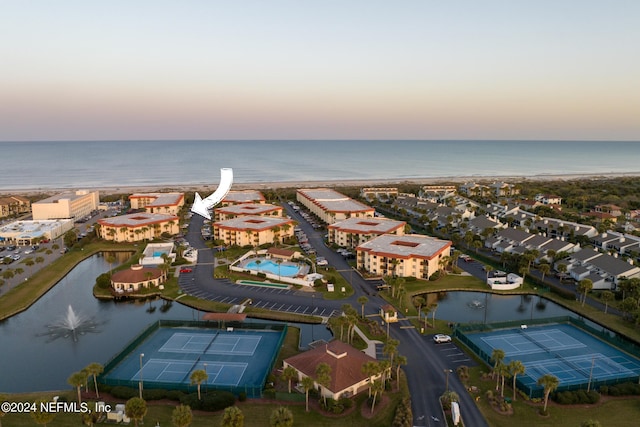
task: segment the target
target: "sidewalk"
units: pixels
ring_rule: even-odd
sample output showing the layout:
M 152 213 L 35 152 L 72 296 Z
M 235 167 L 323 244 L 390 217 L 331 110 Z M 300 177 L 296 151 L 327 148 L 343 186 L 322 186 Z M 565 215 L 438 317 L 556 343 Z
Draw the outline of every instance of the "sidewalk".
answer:
M 372 340 L 368 339 L 364 333 L 356 326 L 354 328 L 356 333 L 367 343 L 367 347 L 364 351 L 364 353 L 371 357 L 375 359 L 376 357 L 376 344 L 383 344 L 383 342 L 378 340 Z

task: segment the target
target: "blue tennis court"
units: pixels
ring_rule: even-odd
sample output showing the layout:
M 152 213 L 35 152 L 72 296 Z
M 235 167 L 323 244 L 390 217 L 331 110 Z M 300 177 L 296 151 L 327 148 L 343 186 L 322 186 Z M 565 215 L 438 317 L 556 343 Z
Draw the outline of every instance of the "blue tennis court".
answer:
M 479 349 L 478 354 L 487 360 L 495 349 L 501 349 L 506 353 L 503 363 L 507 364 L 513 360 L 520 360 L 526 368 L 526 373 L 517 377 L 517 385 L 530 395 L 539 395 L 543 389 L 536 382 L 542 375 L 549 374 L 556 376 L 559 380 L 559 390 L 568 389 L 586 388 L 589 381 L 592 386 L 633 380 L 637 381 L 640 371 L 640 360 L 616 348 L 571 324 L 549 324 L 494 330 L 487 332 L 465 332 L 464 336 Z
M 113 385 L 125 385 L 136 388 L 141 380 L 146 388 L 158 388 L 191 390 L 192 386 L 190 378 L 194 370 L 206 370 L 208 377 L 203 385 L 235 392 L 245 391 L 250 398 L 259 396 L 277 355 L 286 330 L 228 328 L 230 329 L 153 326 L 151 331 L 145 331 L 135 344 L 131 345 L 105 367 L 105 373 L 102 377 L 103 382 Z

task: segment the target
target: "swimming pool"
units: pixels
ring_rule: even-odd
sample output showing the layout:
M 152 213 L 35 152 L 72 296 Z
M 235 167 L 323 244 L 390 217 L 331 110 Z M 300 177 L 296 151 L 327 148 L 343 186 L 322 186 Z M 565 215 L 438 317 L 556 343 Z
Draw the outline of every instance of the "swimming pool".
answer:
M 293 277 L 299 274 L 300 268 L 296 265 L 292 263 L 288 262 L 282 262 L 279 266 L 277 263 L 267 259 L 260 259 L 258 260 L 253 260 L 246 264 L 243 268 L 265 272 L 281 276 L 289 277 Z

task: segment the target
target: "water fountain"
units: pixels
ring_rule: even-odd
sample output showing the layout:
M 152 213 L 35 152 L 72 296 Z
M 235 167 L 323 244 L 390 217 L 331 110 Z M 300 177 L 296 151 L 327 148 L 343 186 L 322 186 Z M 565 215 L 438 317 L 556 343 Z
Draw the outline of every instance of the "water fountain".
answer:
M 78 336 L 88 332 L 98 332 L 96 328 L 97 324 L 91 319 L 86 319 L 82 316 L 77 314 L 73 309 L 71 305 L 68 305 L 66 314 L 60 321 L 48 326 L 49 332 L 45 335 L 49 335 L 51 341 L 61 337 L 65 338 L 70 337 L 72 338 L 74 342 L 78 340 Z

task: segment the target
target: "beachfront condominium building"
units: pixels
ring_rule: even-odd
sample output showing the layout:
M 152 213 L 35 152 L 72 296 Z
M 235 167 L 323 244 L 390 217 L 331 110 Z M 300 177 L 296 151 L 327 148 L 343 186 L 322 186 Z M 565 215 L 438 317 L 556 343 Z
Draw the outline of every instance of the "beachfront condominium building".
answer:
M 374 217 L 375 209 L 352 199 L 347 196 L 332 189 L 322 188 L 317 189 L 301 189 L 297 190 L 297 200 L 314 214 L 327 224 L 332 224 L 339 221 L 354 217 L 359 218 Z
M 104 239 L 119 242 L 133 242 L 145 240 L 149 240 L 161 237 L 163 233 L 170 235 L 175 235 L 179 233 L 179 218 L 173 215 L 143 212 L 101 219 L 97 220 L 100 227 L 100 237 Z
M 411 277 L 422 279 L 427 279 L 442 267 L 441 260 L 450 254 L 451 242 L 416 234 L 400 236 L 392 235 L 383 235 L 373 239 L 361 245 L 356 248 L 357 268 L 373 274 L 384 276 Z
M 13 215 L 18 215 L 30 212 L 31 207 L 31 203 L 29 199 L 19 196 L 6 196 L 4 197 L 0 197 L 0 218 L 7 217 Z
M 130 196 L 129 197 L 132 209 L 144 209 L 149 213 L 158 213 L 172 215 L 178 215 L 181 208 L 184 204 L 184 193 L 137 193 Z
M 266 202 L 266 201 L 262 193 L 256 190 L 239 190 L 235 191 L 229 191 L 227 195 L 223 198 L 218 207 L 248 203 L 255 203 L 262 204 Z
M 373 238 L 385 234 L 404 235 L 406 222 L 393 220 L 384 218 L 350 218 L 343 221 L 337 222 L 328 226 L 328 239 L 329 243 L 333 243 L 346 248 L 353 249 Z
M 95 191 L 79 190 L 79 191 L 63 193 L 32 203 L 32 215 L 34 220 L 67 219 L 78 219 L 88 215 L 93 211 L 98 209 L 99 203 L 99 192 Z
M 281 243 L 286 239 L 293 236 L 294 231 L 294 221 L 285 217 L 261 216 L 243 216 L 235 218 L 216 222 L 213 225 L 214 239 L 222 241 L 226 245 L 249 246 L 256 247 L 265 244 Z
M 283 208 L 280 206 L 264 203 L 244 203 L 240 204 L 230 205 L 214 209 L 214 217 L 216 221 L 221 221 L 238 217 L 251 215 L 254 216 L 268 216 L 283 217 Z

